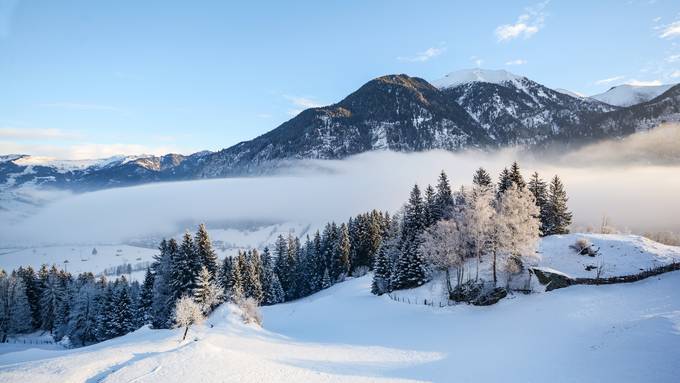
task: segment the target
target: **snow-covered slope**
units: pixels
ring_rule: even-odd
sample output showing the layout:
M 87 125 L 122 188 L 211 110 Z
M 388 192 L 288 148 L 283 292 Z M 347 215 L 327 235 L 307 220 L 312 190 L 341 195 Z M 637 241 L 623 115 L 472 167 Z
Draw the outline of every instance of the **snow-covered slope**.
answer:
M 561 88 L 555 88 L 554 90 L 560 93 L 562 93 L 570 96 L 576 98 L 582 99 L 586 99 L 588 97 L 580 93 Z
M 294 302 L 263 308 L 264 329 L 239 323 L 237 308 L 222 305 L 206 324 L 190 329 L 187 342 L 179 342 L 182 330 L 151 330 L 144 328 L 122 337 L 84 348 L 65 351 L 33 350 L 5 353 L 6 345 L 0 345 L 0 382 L 255 382 L 374 382 L 378 381 L 491 382 L 603 382 L 675 382 L 680 371 L 677 356 L 680 352 L 680 272 L 676 272 L 632 284 L 603 286 L 577 286 L 545 294 L 519 295 L 490 307 L 459 306 L 440 309 L 426 306 L 404 304 L 370 294 L 370 276 L 350 280 L 309 297 Z
M 541 258 L 538 266 L 552 269 L 573 277 L 595 278 L 597 274 L 597 267 L 602 266 L 601 277 L 632 275 L 644 270 L 661 266 L 680 261 L 680 247 L 664 245 L 640 236 L 633 235 L 576 234 L 547 236 L 541 240 L 539 250 Z M 578 254 L 570 247 L 578 238 L 583 238 L 589 241 L 598 252 L 596 256 L 592 257 Z M 585 270 L 588 266 L 592 270 Z
M 609 90 L 603 93 L 591 96 L 590 98 L 616 106 L 626 107 L 648 101 L 660 95 L 668 90 L 676 84 L 670 84 L 654 86 L 642 86 L 626 84 L 610 88 Z
M 504 70 L 490 70 L 478 68 L 468 69 L 451 72 L 440 79 L 433 81 L 432 84 L 436 87 L 441 89 L 453 87 L 472 82 L 482 82 L 498 84 L 520 80 L 525 77 L 516 75 Z

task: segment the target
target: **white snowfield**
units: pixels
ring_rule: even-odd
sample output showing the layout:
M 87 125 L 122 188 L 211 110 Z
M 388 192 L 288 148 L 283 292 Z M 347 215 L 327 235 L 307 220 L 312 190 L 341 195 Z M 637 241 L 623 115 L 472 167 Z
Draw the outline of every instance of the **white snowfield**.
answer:
M 438 88 L 442 89 L 454 87 L 463 84 L 474 82 L 484 82 L 497 84 L 501 84 L 507 82 L 512 82 L 519 81 L 525 77 L 517 75 L 504 70 L 490 70 L 478 68 L 454 71 L 448 74 L 443 78 L 432 81 L 432 85 Z
M 37 270 L 42 264 L 55 265 L 60 268 L 64 268 L 75 275 L 84 272 L 102 273 L 107 269 L 126 264 L 134 266 L 153 262 L 153 258 L 158 252 L 157 248 L 136 246 L 121 244 L 82 244 L 51 246 L 35 246 L 20 248 L 3 248 L 0 243 L 0 268 L 9 271 L 16 269 L 21 266 L 31 266 Z M 261 250 L 273 244 L 279 235 L 286 236 L 290 233 L 303 238 L 306 234 L 313 235 L 311 226 L 290 222 L 261 225 L 255 227 L 234 229 L 209 229 L 209 233 L 218 257 L 222 259 L 227 256 L 236 256 L 238 251 L 255 248 Z M 139 280 L 143 279 L 145 272 L 144 268 L 129 274 L 125 274 L 128 279 Z M 177 233 L 174 237 L 180 242 L 183 233 Z M 190 228 L 192 235 L 197 228 Z M 93 249 L 97 250 L 97 254 L 92 254 Z
M 225 304 L 204 324 L 191 329 L 187 341 L 179 342 L 182 330 L 151 330 L 144 328 L 120 338 L 83 348 L 64 351 L 30 350 L 0 354 L 0 382 L 363 382 L 386 381 L 490 382 L 676 382 L 680 372 L 680 271 L 630 284 L 599 286 L 576 286 L 543 294 L 519 295 L 491 307 L 457 306 L 444 309 L 404 304 L 370 294 L 370 276 L 349 280 L 300 301 L 263 308 L 264 329 L 240 323 L 237 308 Z
M 591 96 L 591 98 L 612 105 L 625 107 L 637 104 L 651 100 L 665 92 L 675 85 L 677 84 L 653 85 L 652 86 L 624 84 L 622 85 L 616 86 L 603 93 Z

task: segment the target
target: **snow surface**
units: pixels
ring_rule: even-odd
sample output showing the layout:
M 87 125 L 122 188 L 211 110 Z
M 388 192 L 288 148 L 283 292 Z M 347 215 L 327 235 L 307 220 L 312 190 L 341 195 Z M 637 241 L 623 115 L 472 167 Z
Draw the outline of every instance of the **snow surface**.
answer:
M 370 276 L 349 280 L 309 297 L 294 302 L 263 308 L 264 329 L 240 323 L 237 309 L 229 304 L 221 306 L 205 324 L 191 329 L 187 341 L 179 342 L 182 330 L 151 330 L 144 328 L 122 337 L 84 348 L 63 351 L 51 350 L 29 350 L 7 353 L 4 345 L 0 345 L 0 382 L 236 382 L 359 382 L 366 381 L 505 382 L 676 382 L 680 369 L 677 358 L 680 353 L 680 271 L 630 284 L 599 286 L 576 286 L 543 294 L 517 295 L 488 307 L 460 306 L 441 308 L 404 304 L 370 294 Z
M 591 96 L 591 98 L 604 102 L 611 105 L 626 107 L 648 101 L 660 95 L 665 92 L 676 84 L 670 84 L 654 86 L 641 86 L 626 84 L 610 88 L 609 90 L 603 93 Z
M 432 84 L 439 89 L 454 87 L 463 84 L 474 82 L 484 82 L 497 84 L 501 84 L 507 82 L 515 82 L 524 78 L 523 76 L 519 76 L 504 70 L 489 70 L 477 68 L 472 69 L 468 69 L 452 72 L 440 79 L 433 81 Z
M 578 234 L 554 235 L 543 238 L 540 243 L 539 252 L 542 256 L 538 266 L 553 269 L 572 277 L 580 277 L 593 278 L 597 276 L 597 267 L 603 265 L 601 277 L 619 276 L 636 274 L 643 270 L 657 267 L 680 261 L 680 247 L 665 245 L 637 235 L 591 234 Z M 599 249 L 598 254 L 593 257 L 577 254 L 575 250 L 569 247 L 582 237 L 592 243 L 595 249 Z M 589 271 L 585 270 L 588 265 L 596 268 Z

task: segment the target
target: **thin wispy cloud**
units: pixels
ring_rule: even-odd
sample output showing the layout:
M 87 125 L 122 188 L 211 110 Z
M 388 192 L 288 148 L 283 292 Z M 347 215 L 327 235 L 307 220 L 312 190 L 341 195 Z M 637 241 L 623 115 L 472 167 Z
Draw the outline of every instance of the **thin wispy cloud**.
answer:
M 669 64 L 670 63 L 680 62 L 680 54 L 675 54 L 667 57 L 666 60 Z
M 23 140 L 75 140 L 83 138 L 79 133 L 65 131 L 58 129 L 47 128 L 47 129 L 34 128 L 0 127 L 0 139 Z
M 120 112 L 124 111 L 121 108 L 109 105 L 89 103 L 69 102 L 54 102 L 52 103 L 46 103 L 40 104 L 40 106 L 50 108 L 57 108 L 74 110 L 91 111 L 101 111 Z
M 598 85 L 608 84 L 622 80 L 626 77 L 624 76 L 615 76 L 613 77 L 607 78 L 595 81 L 595 84 Z
M 505 63 L 505 65 L 511 66 L 522 65 L 526 64 L 527 62 L 526 60 L 520 59 L 515 59 L 517 60 L 512 60 Z
M 397 57 L 398 61 L 417 62 L 425 62 L 430 60 L 441 55 L 446 51 L 446 47 L 431 47 L 412 56 L 403 56 Z
M 680 37 L 680 20 L 679 20 L 660 28 L 661 32 L 659 35 L 660 38 L 667 39 L 678 37 Z
M 673 72 L 670 75 L 670 77 L 675 79 L 676 78 L 680 78 L 680 70 L 677 70 Z
M 509 41 L 520 37 L 527 39 L 535 34 L 544 27 L 546 14 L 544 10 L 549 1 L 546 1 L 533 6 L 525 8 L 524 12 L 520 15 L 515 23 L 511 24 L 504 24 L 497 27 L 494 32 L 498 41 L 501 42 Z
M 323 104 L 311 98 L 306 97 L 290 96 L 286 95 L 285 98 L 290 101 L 294 108 L 289 110 L 288 113 L 289 115 L 294 116 L 306 109 L 319 107 L 323 106 Z

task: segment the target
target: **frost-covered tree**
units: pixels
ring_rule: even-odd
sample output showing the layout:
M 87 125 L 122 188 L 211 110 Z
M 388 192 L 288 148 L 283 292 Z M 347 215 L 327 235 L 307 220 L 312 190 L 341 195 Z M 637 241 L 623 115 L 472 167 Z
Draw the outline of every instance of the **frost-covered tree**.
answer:
M 133 303 L 130 295 L 129 284 L 123 275 L 116 283 L 113 295 L 113 303 L 112 308 L 113 312 L 111 316 L 111 323 L 109 329 L 109 337 L 115 337 L 124 335 L 131 331 L 135 330 L 135 323 Z
M 222 302 L 223 294 L 223 290 L 216 282 L 207 267 L 203 266 L 199 275 L 197 286 L 194 292 L 194 301 L 201 307 L 204 314 L 208 314 L 218 305 Z
M 260 279 L 260 277 L 262 270 L 261 259 L 259 253 L 256 249 L 248 251 L 245 255 L 245 267 L 243 276 L 244 292 L 245 297 L 249 297 L 255 299 L 258 303 L 262 301 L 263 297 L 263 291 Z
M 176 301 L 174 312 L 174 321 L 176 326 L 184 329 L 182 340 L 183 342 L 185 340 L 190 326 L 194 324 L 198 324 L 204 320 L 203 312 L 201 306 L 191 298 L 186 296 L 183 296 Z
M 482 257 L 488 249 L 493 227 L 494 207 L 493 209 L 494 198 L 493 191 L 487 186 L 481 185 L 475 185 L 471 190 L 465 204 L 459 217 L 462 223 L 461 225 L 471 256 L 476 257 L 476 273 L 475 280 L 479 279 L 479 266 L 482 260 Z
M 243 275 L 247 272 L 245 256 L 240 250 L 238 256 L 234 258 L 232 267 L 231 284 L 231 289 L 230 287 L 228 298 L 233 301 L 236 301 L 243 298 L 245 294 L 244 285 L 244 280 Z
M 465 249 L 466 243 L 463 231 L 459 229 L 458 224 L 453 220 L 441 220 L 423 233 L 423 239 L 420 246 L 424 258 L 427 263 L 435 268 L 444 272 L 446 285 L 450 296 L 453 291 L 450 278 L 450 268 L 456 269 L 456 286 L 460 286 L 463 280 L 464 275 Z
M 562 183 L 559 177 L 556 174 L 550 183 L 549 188 L 549 194 L 547 206 L 547 228 L 545 234 L 547 235 L 558 234 L 565 234 L 569 233 L 569 226 L 572 220 L 572 214 L 568 209 L 567 203 L 568 199 Z
M 211 276 L 211 279 L 214 280 L 218 274 L 218 268 L 219 268 L 217 255 L 213 249 L 208 233 L 204 224 L 200 224 L 195 237 L 195 252 L 201 264 L 207 268 Z
M 538 240 L 540 223 L 537 217 L 539 213 L 532 194 L 526 188 L 520 189 L 513 183 L 502 196 L 498 204 L 494 218 L 494 226 L 491 244 L 491 249 L 493 256 L 493 264 L 494 284 L 497 284 L 497 264 L 499 255 L 504 259 L 504 268 L 508 273 L 508 277 L 520 271 L 526 263 L 536 257 L 535 248 Z

